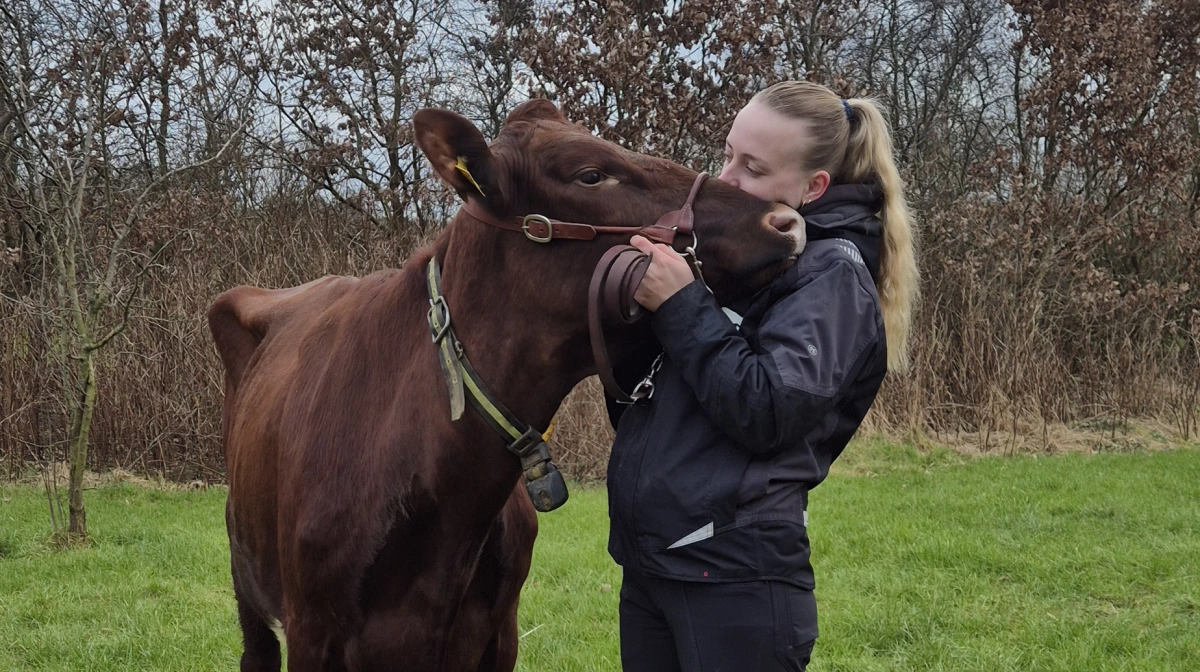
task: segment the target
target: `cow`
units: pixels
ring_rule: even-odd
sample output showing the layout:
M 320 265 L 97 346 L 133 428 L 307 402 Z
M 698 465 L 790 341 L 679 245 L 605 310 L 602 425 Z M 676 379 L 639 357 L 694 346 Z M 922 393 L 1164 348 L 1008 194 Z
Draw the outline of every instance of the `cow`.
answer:
M 347 670 L 512 671 L 517 658 L 517 599 L 529 569 L 537 525 L 535 510 L 522 482 L 522 464 L 481 414 L 470 408 L 452 420 L 452 392 L 439 365 L 439 347 L 432 336 L 428 270 L 435 259 L 442 271 L 441 292 L 459 347 L 498 402 L 531 427 L 545 427 L 572 386 L 595 372 L 586 314 L 589 274 L 605 251 L 681 205 L 698 174 L 674 163 L 625 150 L 570 122 L 547 100 L 532 100 L 517 106 L 490 145 L 471 122 L 452 111 L 424 108 L 413 117 L 414 138 L 440 179 L 473 207 L 474 217 L 465 205 L 435 240 L 401 267 L 357 278 L 328 276 L 287 290 L 239 286 L 220 295 L 208 311 L 209 326 L 224 368 L 222 438 L 229 488 L 226 512 L 234 593 L 243 637 L 242 672 L 279 671 L 283 642 L 290 672 Z M 704 278 L 720 300 L 750 292 L 786 268 L 800 251 L 803 222 L 793 210 L 765 202 L 711 179 L 697 193 L 692 212 Z M 550 229 L 510 231 L 480 221 L 534 214 L 603 227 L 591 239 L 549 240 Z M 616 339 L 615 358 L 635 346 Z

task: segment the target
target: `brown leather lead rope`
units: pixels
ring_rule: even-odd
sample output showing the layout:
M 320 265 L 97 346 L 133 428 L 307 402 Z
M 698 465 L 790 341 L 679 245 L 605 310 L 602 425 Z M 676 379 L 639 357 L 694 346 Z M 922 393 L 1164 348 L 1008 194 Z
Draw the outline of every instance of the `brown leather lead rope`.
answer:
M 633 295 L 649 267 L 651 257 L 629 245 L 618 245 L 606 251 L 594 271 L 589 288 L 588 312 L 590 341 L 598 375 L 608 393 L 621 403 L 633 403 L 637 399 L 621 389 L 614 376 L 604 334 L 604 325 L 615 325 L 626 326 L 635 322 L 645 314 L 644 308 L 636 302 Z
M 649 266 L 652 258 L 629 245 L 618 245 L 608 250 L 601 258 L 593 274 L 589 288 L 589 334 L 598 375 L 607 392 L 619 403 L 630 404 L 650 395 L 653 390 L 652 376 L 660 363 L 657 359 L 651 373 L 630 394 L 621 389 L 614 376 L 604 334 L 605 325 L 628 326 L 643 317 L 646 311 L 633 297 Z M 652 228 L 660 228 L 692 235 L 692 245 L 687 248 L 693 274 L 702 280 L 698 263 L 694 263 L 696 239 L 693 229 L 694 219 L 692 204 L 707 174 L 699 173 L 682 208 L 662 216 Z

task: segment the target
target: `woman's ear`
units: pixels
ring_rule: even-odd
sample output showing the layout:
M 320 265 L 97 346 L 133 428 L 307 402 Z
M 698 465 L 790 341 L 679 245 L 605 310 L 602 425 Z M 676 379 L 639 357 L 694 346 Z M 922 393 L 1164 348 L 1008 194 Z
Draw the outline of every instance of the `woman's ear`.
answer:
M 830 183 L 831 179 L 829 173 L 823 170 L 819 170 L 814 173 L 805 186 L 804 197 L 803 203 L 808 204 L 818 199 L 824 194 Z

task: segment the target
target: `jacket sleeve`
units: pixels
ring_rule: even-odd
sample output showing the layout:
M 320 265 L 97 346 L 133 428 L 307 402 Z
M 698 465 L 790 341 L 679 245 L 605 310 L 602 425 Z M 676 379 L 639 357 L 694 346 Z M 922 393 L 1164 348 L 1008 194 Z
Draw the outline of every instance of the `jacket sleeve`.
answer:
M 665 301 L 654 315 L 653 328 L 666 353 L 693 389 L 702 408 L 730 437 L 753 454 L 767 454 L 798 443 L 821 422 L 855 380 L 879 337 L 878 304 L 868 276 L 848 261 L 837 260 L 818 273 L 811 281 L 780 299 L 765 313 L 758 330 L 758 350 L 752 349 L 701 283 L 695 281 Z

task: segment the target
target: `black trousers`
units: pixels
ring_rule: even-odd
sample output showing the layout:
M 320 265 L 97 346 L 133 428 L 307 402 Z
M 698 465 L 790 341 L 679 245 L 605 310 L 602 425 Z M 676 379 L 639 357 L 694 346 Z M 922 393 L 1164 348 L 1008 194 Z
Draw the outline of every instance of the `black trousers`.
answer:
M 669 580 L 644 576 L 625 570 L 619 604 L 621 656 L 623 672 L 803 672 L 808 662 L 817 634 L 816 602 L 812 592 L 784 582 L 760 581 L 729 583 L 704 583 Z

